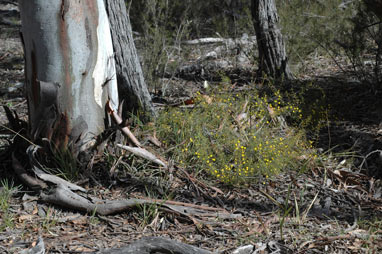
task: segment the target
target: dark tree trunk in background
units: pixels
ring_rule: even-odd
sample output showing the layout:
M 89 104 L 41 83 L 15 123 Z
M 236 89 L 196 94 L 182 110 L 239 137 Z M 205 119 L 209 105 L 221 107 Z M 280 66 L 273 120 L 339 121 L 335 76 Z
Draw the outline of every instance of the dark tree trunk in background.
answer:
M 364 0 L 364 2 L 366 5 L 369 11 L 370 11 L 376 14 L 379 19 L 382 20 L 382 0 Z
M 129 16 L 128 18 L 125 2 L 124 0 L 105 0 L 107 13 L 108 13 L 115 54 L 117 76 L 119 92 L 121 100 L 124 100 L 128 110 L 133 111 L 140 110 L 148 113 L 149 116 L 155 116 L 155 112 L 150 95 L 147 88 L 144 78 L 132 35 L 132 31 Z
M 254 26 L 256 33 L 259 56 L 259 70 L 260 74 L 264 73 L 270 77 L 278 79 L 282 78 L 287 79 L 291 79 L 292 75 L 288 66 L 285 46 L 281 32 L 278 26 L 279 18 L 274 0 L 252 0 L 252 4 L 251 9 Z
M 95 137 L 105 129 L 105 106 L 109 99 L 112 108 L 117 109 L 118 105 L 118 91 L 115 76 L 115 64 L 113 54 L 113 48 L 108 19 L 103 0 L 49 0 L 19 0 L 20 13 L 22 22 L 22 39 L 24 44 L 26 93 L 28 101 L 30 132 L 33 139 L 47 139 L 51 141 L 51 147 L 66 148 L 70 145 L 74 153 L 84 150 L 93 143 Z

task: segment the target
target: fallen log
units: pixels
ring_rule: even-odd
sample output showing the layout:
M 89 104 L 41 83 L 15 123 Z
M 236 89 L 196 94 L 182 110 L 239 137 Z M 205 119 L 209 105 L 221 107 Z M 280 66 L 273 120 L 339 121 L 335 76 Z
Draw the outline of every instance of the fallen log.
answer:
M 170 253 L 175 254 L 212 254 L 212 252 L 190 245 L 186 244 L 173 240 L 165 238 L 159 237 L 145 237 L 124 247 L 111 249 L 102 250 L 94 253 L 97 254 L 150 254 L 154 253 L 159 254 L 166 254 Z M 22 254 L 45 254 L 45 247 L 43 239 L 39 237 L 36 245 L 30 249 L 22 251 Z
M 133 199 L 121 200 L 102 200 L 90 197 L 84 197 L 71 191 L 67 186 L 60 184 L 55 188 L 51 189 L 48 193 L 42 192 L 40 194 L 40 198 L 42 201 L 78 211 L 86 212 L 90 213 L 95 212 L 101 215 L 108 215 L 117 213 L 122 212 L 137 206 L 148 203 L 153 203 L 146 200 Z
M 212 254 L 212 252 L 173 240 L 160 237 L 145 237 L 124 247 L 116 249 L 111 249 L 97 252 L 97 254 L 150 254 L 154 253 L 159 254 L 166 254 L 170 253 L 175 254 Z
M 222 43 L 226 41 L 226 39 L 222 38 L 201 38 L 199 39 L 190 40 L 186 41 L 183 41 L 182 44 L 189 45 L 196 45 L 205 44 L 218 43 Z

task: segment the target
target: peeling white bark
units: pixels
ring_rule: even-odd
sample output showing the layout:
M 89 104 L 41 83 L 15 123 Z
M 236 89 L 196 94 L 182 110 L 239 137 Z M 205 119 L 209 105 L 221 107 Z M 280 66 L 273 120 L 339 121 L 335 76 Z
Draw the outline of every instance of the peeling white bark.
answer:
M 105 106 L 108 100 L 112 109 L 117 110 L 118 100 L 116 73 L 110 27 L 103 0 L 19 0 L 20 13 L 22 21 L 22 31 L 26 63 L 25 67 L 26 79 L 26 89 L 28 101 L 31 130 L 38 130 L 34 138 L 47 138 L 53 141 L 58 147 L 74 145 L 81 150 L 86 149 L 87 144 L 91 144 L 93 138 L 104 130 Z M 49 101 L 45 98 L 44 94 L 50 94 Z M 49 110 L 45 110 L 42 104 L 46 104 Z M 41 84 L 47 84 L 44 91 Z M 53 93 L 55 84 L 57 92 Z
M 144 116 L 152 117 L 157 115 L 154 107 L 145 81 L 143 75 L 139 60 L 132 35 L 131 25 L 128 16 L 126 8 L 126 4 L 124 0 L 105 0 L 106 4 L 106 8 L 111 26 L 111 31 L 115 55 L 117 75 L 118 85 L 121 100 L 124 100 L 124 112 L 135 112 L 137 111 L 144 112 L 145 116 L 141 114 L 142 119 L 147 118 Z M 124 116 L 128 116 L 125 113 Z
M 97 104 L 102 108 L 105 106 L 102 100 L 103 85 L 107 85 L 108 90 L 111 95 L 110 97 L 111 101 L 111 106 L 114 110 L 118 110 L 118 95 L 116 75 L 115 62 L 113 52 L 113 46 L 112 42 L 111 37 L 110 27 L 103 0 L 97 0 L 99 8 L 99 24 L 97 28 L 97 34 L 98 44 L 104 47 L 98 47 L 96 66 L 95 66 L 93 74 L 94 84 L 94 96 Z M 107 81 L 107 84 L 104 83 Z

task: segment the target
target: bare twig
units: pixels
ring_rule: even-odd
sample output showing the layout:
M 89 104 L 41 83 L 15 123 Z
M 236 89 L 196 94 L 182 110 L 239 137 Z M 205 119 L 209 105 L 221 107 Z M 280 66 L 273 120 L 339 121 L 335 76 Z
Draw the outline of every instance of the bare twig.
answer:
M 142 146 L 135 136 L 134 135 L 127 126 L 123 126 L 125 127 L 121 127 L 121 130 L 137 147 L 141 147 Z M 116 124 L 121 125 L 123 121 L 122 119 L 115 110 L 113 110 L 110 104 L 110 102 L 109 100 L 106 104 L 107 109 L 109 113 L 112 117 Z
M 136 147 L 126 146 L 119 144 L 117 144 L 117 146 L 130 152 L 134 154 L 135 155 L 139 156 L 155 163 L 167 168 L 167 163 L 166 163 L 161 160 L 156 156 L 145 149 L 144 148 Z
M 302 220 L 304 222 L 309 212 L 313 206 L 313 205 L 315 202 L 320 192 L 317 192 L 315 196 L 309 206 L 306 210 L 303 215 Z
M 364 164 L 365 164 L 368 157 L 375 153 L 380 153 L 382 156 L 382 150 L 375 150 L 371 152 L 365 156 L 362 162 L 359 167 L 360 171 L 361 170 Z

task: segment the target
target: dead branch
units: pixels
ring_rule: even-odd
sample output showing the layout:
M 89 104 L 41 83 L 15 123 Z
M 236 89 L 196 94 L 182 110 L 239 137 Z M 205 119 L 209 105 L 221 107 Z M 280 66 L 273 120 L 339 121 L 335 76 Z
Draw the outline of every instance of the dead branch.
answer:
M 166 163 L 159 159 L 153 154 L 145 149 L 137 147 L 126 146 L 119 144 L 117 144 L 117 146 L 130 152 L 137 156 L 138 156 L 153 162 L 167 168 L 167 163 Z
M 21 252 L 21 254 L 45 254 L 45 245 L 42 237 L 40 235 L 35 246 L 27 250 Z
M 27 174 L 26 170 L 24 168 L 21 164 L 17 159 L 14 154 L 13 152 L 12 155 L 12 166 L 16 174 L 21 181 L 29 187 L 34 190 L 38 190 L 45 189 L 49 186 L 46 183 L 37 178 L 31 176 Z
M 196 220 L 191 216 L 197 216 L 201 218 L 209 218 L 234 219 L 241 217 L 239 214 L 232 214 L 222 209 L 200 206 L 178 202 L 160 200 L 140 199 L 110 200 L 102 200 L 90 197 L 85 197 L 75 193 L 69 189 L 66 185 L 59 184 L 47 193 L 41 192 L 40 197 L 42 201 L 62 206 L 67 208 L 90 213 L 94 212 L 101 215 L 108 215 L 122 212 L 143 204 L 155 204 L 167 208 L 176 213 L 181 214 L 189 218 L 193 221 Z
M 109 113 L 112 117 L 114 121 L 117 125 L 121 125 L 123 122 L 122 118 L 121 118 L 115 110 L 113 110 L 110 104 L 110 102 L 109 100 L 106 104 L 107 109 Z M 138 147 L 140 147 L 142 146 L 135 136 L 134 135 L 127 126 L 123 126 L 125 127 L 121 127 L 121 130 L 133 143 L 135 145 Z
M 173 240 L 168 239 L 160 237 L 146 237 L 132 243 L 128 246 L 117 249 L 113 249 L 96 252 L 99 254 L 149 254 L 154 253 L 163 254 L 167 253 L 178 254 L 212 254 L 212 252 L 199 248 Z
M 222 38 L 201 38 L 199 39 L 190 40 L 186 41 L 183 41 L 182 44 L 189 45 L 200 45 L 207 44 L 218 43 L 222 43 L 226 41 L 226 39 Z
M 96 254 L 149 254 L 153 253 L 162 254 L 168 253 L 177 254 L 212 254 L 212 252 L 173 240 L 165 238 L 159 237 L 145 237 L 128 245 L 124 247 L 116 249 L 109 249 L 101 251 L 96 252 Z M 21 252 L 27 254 L 45 254 L 45 248 L 43 239 L 40 236 L 36 246 L 28 250 Z
M 124 200 L 115 200 L 111 201 L 107 200 L 101 200 L 93 198 L 86 198 L 77 194 L 73 192 L 64 185 L 60 184 L 54 188 L 47 194 L 43 192 L 39 195 L 42 201 L 62 206 L 68 208 L 84 212 L 90 213 L 95 211 L 97 214 L 104 215 L 108 215 L 117 213 L 122 212 L 139 205 L 152 202 L 145 200 L 132 199 Z
M 44 181 L 45 181 L 56 184 L 57 185 L 62 185 L 71 190 L 76 191 L 80 191 L 86 193 L 87 191 L 87 190 L 79 186 L 69 182 L 61 178 L 54 175 L 49 174 L 44 172 L 38 168 L 37 167 L 33 167 L 33 171 L 38 177 Z

